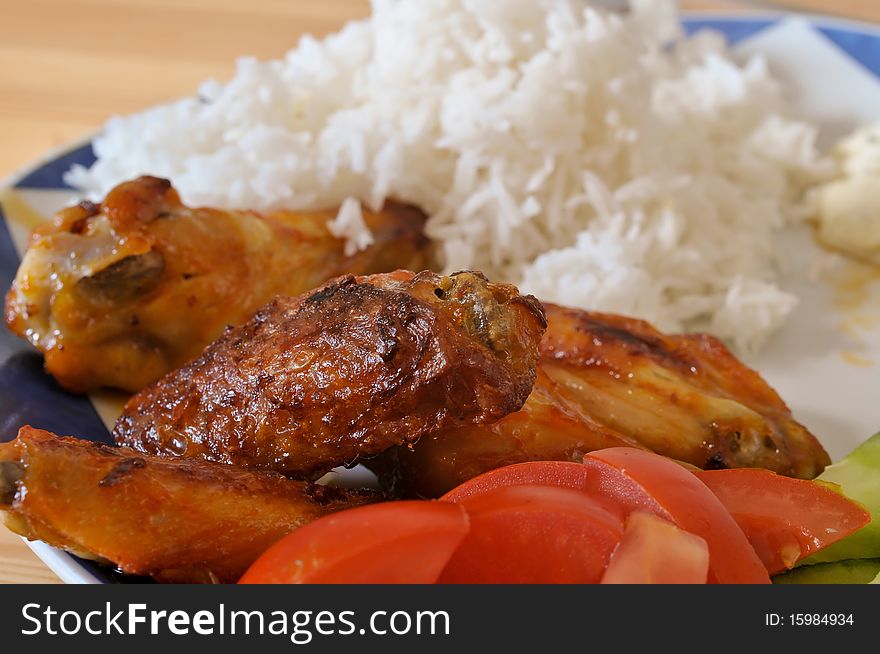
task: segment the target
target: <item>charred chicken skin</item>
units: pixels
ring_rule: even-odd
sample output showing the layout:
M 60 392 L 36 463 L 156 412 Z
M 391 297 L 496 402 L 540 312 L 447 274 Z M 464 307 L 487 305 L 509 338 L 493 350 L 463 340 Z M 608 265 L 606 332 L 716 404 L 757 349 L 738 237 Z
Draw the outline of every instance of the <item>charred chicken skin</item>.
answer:
M 380 499 L 377 494 L 322 486 L 289 479 L 275 473 L 255 471 L 197 460 L 148 456 L 125 448 L 116 448 L 84 440 L 59 437 L 44 431 L 24 426 L 15 441 L 0 444 L 0 511 L 4 511 L 6 525 L 13 531 L 30 539 L 41 540 L 85 558 L 109 563 L 130 574 L 148 575 L 167 582 L 235 582 L 263 551 L 288 532 L 329 513 Z
M 493 422 L 520 408 L 532 389 L 540 339 L 546 324 L 542 306 L 531 296 L 521 296 L 513 286 L 489 283 L 481 274 L 465 272 L 448 276 L 402 271 L 359 278 L 345 276 L 298 298 L 279 297 L 258 312 L 248 324 L 230 329 L 198 358 L 144 389 L 128 402 L 113 431 L 117 443 L 150 454 L 200 458 L 254 468 L 269 469 L 295 476 L 315 477 L 334 467 L 375 455 L 395 445 L 410 444 L 437 430 Z
M 114 188 L 100 205 L 84 202 L 60 212 L 51 224 L 36 230 L 6 300 L 6 323 L 13 332 L 25 338 L 44 353 L 46 369 L 69 391 L 84 392 L 100 387 L 114 387 L 134 392 L 197 355 L 230 324 L 242 324 L 277 294 L 297 295 L 341 274 L 363 274 L 426 266 L 427 241 L 422 232 L 424 217 L 416 208 L 391 203 L 378 213 L 364 212 L 364 222 L 372 231 L 374 243 L 358 253 L 346 254 L 344 241 L 331 235 L 327 225 L 335 211 L 304 213 L 281 211 L 266 214 L 185 207 L 167 180 L 143 176 Z
M 524 408 L 491 425 L 474 425 L 444 430 L 420 441 L 412 448 L 396 448 L 366 463 L 378 473 L 383 482 L 400 494 L 437 497 L 462 482 L 488 470 L 514 463 L 535 460 L 580 460 L 587 451 L 614 446 L 642 447 L 703 468 L 762 467 L 790 477 L 813 478 L 831 461 L 811 432 L 794 420 L 787 406 L 756 372 L 741 364 L 718 339 L 700 334 L 665 336 L 644 321 L 546 305 L 548 327 L 542 342 L 536 382 Z

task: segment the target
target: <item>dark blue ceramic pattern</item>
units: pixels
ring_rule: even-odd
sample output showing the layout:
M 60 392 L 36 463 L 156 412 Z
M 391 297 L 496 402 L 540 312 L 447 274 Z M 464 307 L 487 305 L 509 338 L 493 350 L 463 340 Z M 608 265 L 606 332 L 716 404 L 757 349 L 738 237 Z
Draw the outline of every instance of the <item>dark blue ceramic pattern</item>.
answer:
M 723 32 L 728 42 L 734 44 L 752 36 L 776 23 L 778 19 L 741 19 L 721 22 L 716 18 L 709 17 L 705 18 L 694 18 L 683 20 L 683 25 L 687 34 L 691 34 L 706 29 L 711 29 Z
M 843 51 L 874 75 L 880 78 L 880 29 L 873 32 L 862 32 L 844 28 L 834 27 L 816 26 L 817 31 L 824 35 Z

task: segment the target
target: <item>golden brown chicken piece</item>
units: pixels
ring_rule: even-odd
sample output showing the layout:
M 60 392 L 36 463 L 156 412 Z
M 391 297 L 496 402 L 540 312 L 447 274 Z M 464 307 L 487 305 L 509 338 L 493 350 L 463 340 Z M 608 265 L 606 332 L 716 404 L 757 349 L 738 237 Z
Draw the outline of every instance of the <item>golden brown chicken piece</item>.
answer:
M 489 283 L 481 274 L 465 272 L 443 277 L 433 273 L 400 272 L 361 278 L 343 277 L 298 298 L 278 297 L 241 328 L 230 329 L 198 358 L 143 390 L 128 402 L 113 431 L 117 442 L 150 453 L 201 458 L 303 476 L 317 476 L 333 467 L 375 455 L 392 446 L 411 443 L 436 430 L 466 424 L 489 424 L 520 408 L 531 390 L 539 343 L 545 324 L 542 306 L 531 296 L 520 296 L 514 286 Z
M 614 446 L 643 447 L 702 468 L 763 467 L 788 476 L 814 478 L 831 461 L 815 437 L 793 418 L 787 406 L 756 372 L 741 364 L 719 340 L 702 334 L 665 336 L 643 321 L 545 304 L 548 327 L 544 337 L 534 390 L 521 410 L 489 426 L 469 426 L 439 432 L 411 448 L 396 448 L 367 463 L 388 487 L 403 495 L 437 497 L 462 482 L 488 470 L 510 464 L 534 460 L 580 460 L 587 451 Z
M 378 213 L 364 212 L 364 223 L 373 231 L 374 243 L 358 253 L 346 254 L 344 241 L 333 236 L 326 226 L 334 211 L 303 213 L 280 211 L 268 214 L 185 207 L 167 180 L 143 176 L 114 188 L 100 205 L 85 202 L 60 212 L 52 223 L 36 231 L 6 299 L 6 322 L 12 331 L 25 338 L 44 353 L 46 369 L 68 390 L 83 392 L 107 385 L 134 392 L 195 356 L 229 324 L 240 325 L 277 294 L 297 295 L 341 274 L 363 274 L 426 266 L 427 241 L 422 232 L 424 215 L 411 207 L 391 203 Z
M 380 499 L 377 494 L 322 486 L 288 479 L 281 475 L 196 460 L 146 456 L 135 451 L 62 436 L 24 426 L 15 441 L 0 444 L 0 511 L 5 511 L 5 524 L 13 531 L 32 540 L 41 540 L 85 558 L 112 563 L 126 573 L 151 576 L 167 582 L 234 582 L 265 549 L 287 533 L 326 514 Z

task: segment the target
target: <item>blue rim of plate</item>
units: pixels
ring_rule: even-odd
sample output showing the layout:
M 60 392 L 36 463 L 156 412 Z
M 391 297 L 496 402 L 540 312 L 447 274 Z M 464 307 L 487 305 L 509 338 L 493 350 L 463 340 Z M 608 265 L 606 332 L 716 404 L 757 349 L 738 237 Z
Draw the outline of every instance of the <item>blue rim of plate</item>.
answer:
M 29 345 L 4 329 L 0 329 L 0 440 L 10 440 L 21 426 L 28 424 L 58 433 L 111 443 L 111 437 L 88 398 L 65 393 L 42 369 L 42 359 Z M 880 27 L 856 21 L 805 14 L 774 13 L 757 15 L 730 16 L 700 13 L 683 16 L 682 22 L 688 35 L 705 28 L 719 31 L 733 44 L 753 36 L 785 19 L 801 18 L 868 71 L 880 78 Z M 33 189 L 72 189 L 63 180 L 63 175 L 74 163 L 88 167 L 96 160 L 90 140 L 56 150 L 37 163 L 8 178 L 0 188 Z M 143 583 L 143 578 L 125 576 L 105 566 L 67 554 L 39 542 L 27 542 L 37 555 L 67 583 Z M 19 258 L 12 241 L 3 211 L 0 206 L 0 288 L 9 289 L 19 263 Z

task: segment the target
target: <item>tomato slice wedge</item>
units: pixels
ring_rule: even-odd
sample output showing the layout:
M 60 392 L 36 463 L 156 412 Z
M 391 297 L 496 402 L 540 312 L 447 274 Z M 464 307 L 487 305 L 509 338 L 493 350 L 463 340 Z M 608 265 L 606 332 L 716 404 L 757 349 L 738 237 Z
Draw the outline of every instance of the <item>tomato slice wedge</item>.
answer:
M 613 551 L 623 535 L 623 516 L 618 507 L 576 490 L 547 486 L 517 485 L 497 488 L 459 500 L 470 516 L 471 530 L 454 553 L 439 579 L 439 583 L 596 583 L 601 579 Z
M 460 484 L 439 499 L 446 501 L 457 502 L 501 487 L 523 485 L 554 486 L 586 491 L 590 486 L 587 478 L 589 471 L 582 463 L 559 461 L 537 461 L 513 464 L 486 472 Z
M 759 469 L 730 469 L 732 470 L 700 471 L 695 474 L 719 499 L 736 521 L 771 574 L 790 569 L 800 560 L 840 540 L 870 522 L 870 513 L 841 494 L 821 483 L 780 476 L 770 471 Z
M 602 584 L 706 584 L 709 566 L 709 553 L 707 543 L 700 537 L 680 529 L 670 522 L 650 513 L 636 511 L 628 516 L 622 541 L 613 554 L 608 567 L 601 581 Z
M 767 571 L 741 529 L 721 502 L 697 476 L 668 458 L 638 449 L 621 447 L 592 451 L 584 457 L 584 464 L 587 468 L 588 493 L 614 498 L 627 514 L 640 510 L 655 514 L 704 539 L 707 543 L 710 555 L 709 581 L 716 583 L 770 583 Z
M 296 530 L 273 545 L 252 565 L 239 582 L 246 584 L 297 584 L 308 583 L 397 584 L 434 583 L 453 553 L 468 533 L 469 521 L 465 510 L 459 505 L 436 501 L 397 501 L 360 507 L 329 515 Z

